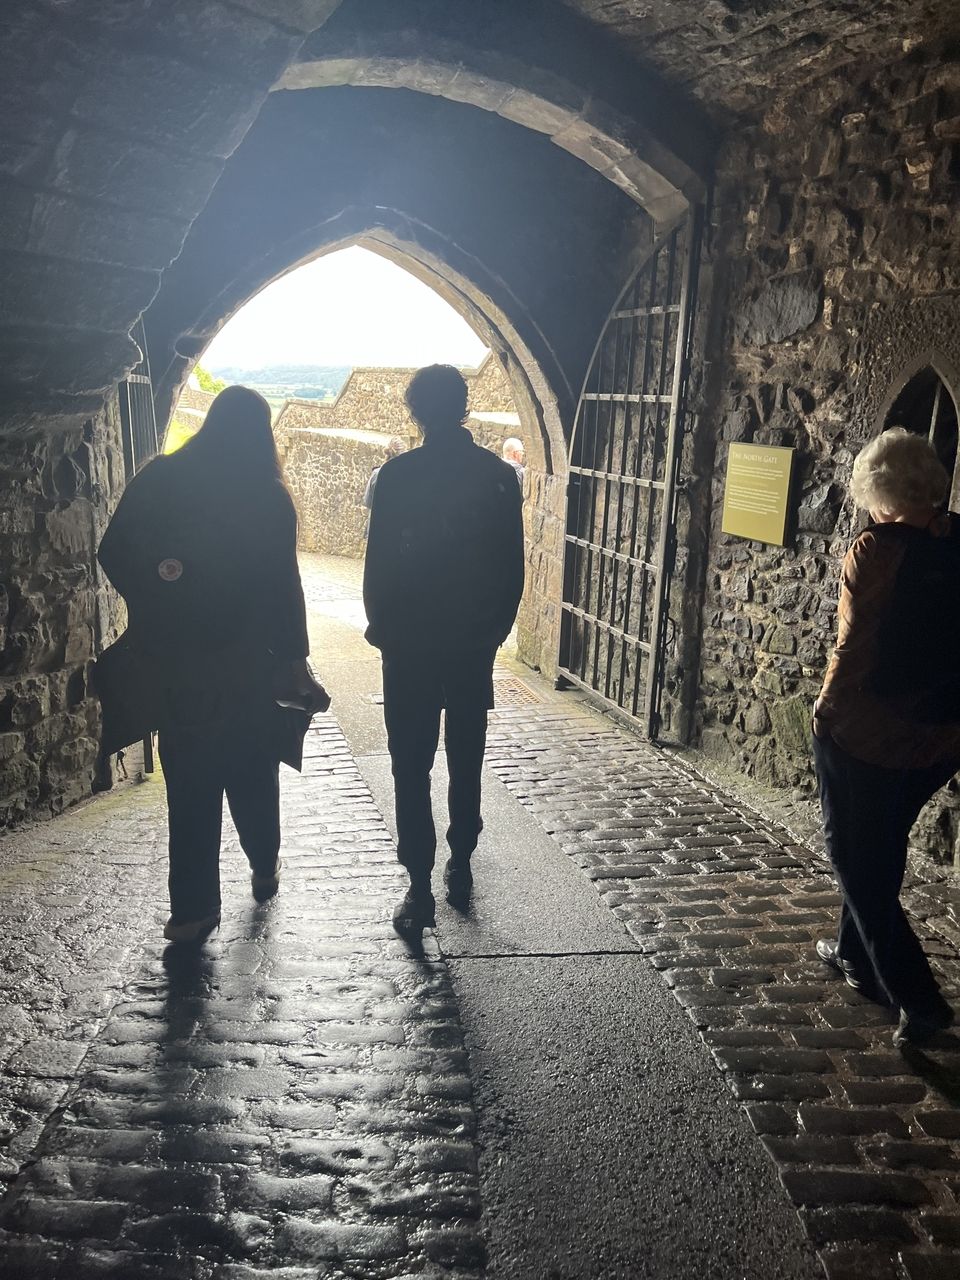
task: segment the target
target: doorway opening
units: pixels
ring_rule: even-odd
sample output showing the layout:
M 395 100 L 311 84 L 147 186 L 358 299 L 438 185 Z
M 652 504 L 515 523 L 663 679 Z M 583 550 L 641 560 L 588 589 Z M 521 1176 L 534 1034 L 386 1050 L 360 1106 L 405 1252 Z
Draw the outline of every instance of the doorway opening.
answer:
M 501 456 L 510 442 L 522 442 L 529 582 L 517 631 L 517 651 L 534 667 L 543 651 L 556 653 L 556 603 L 552 615 L 540 605 L 547 524 L 544 503 L 558 504 L 541 422 L 529 411 L 531 397 L 515 381 L 519 362 L 487 345 L 490 339 L 431 285 L 397 261 L 354 242 L 314 257 L 266 284 L 227 318 L 200 355 L 197 367 L 219 382 L 249 385 L 271 402 L 275 437 L 286 480 L 299 514 L 299 547 L 304 554 L 361 561 L 365 551 L 370 481 L 390 453 L 418 446 L 420 435 L 404 404 L 406 387 L 415 369 L 431 362 L 458 365 L 468 383 L 468 427 L 477 443 Z M 197 430 L 217 388 L 204 389 L 193 375 L 182 390 L 170 422 L 179 440 Z

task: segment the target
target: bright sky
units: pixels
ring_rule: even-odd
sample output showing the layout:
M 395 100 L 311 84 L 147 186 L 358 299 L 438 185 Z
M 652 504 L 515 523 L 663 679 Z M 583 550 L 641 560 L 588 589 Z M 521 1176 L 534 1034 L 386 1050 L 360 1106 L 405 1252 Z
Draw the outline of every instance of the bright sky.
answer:
M 482 359 L 487 349 L 457 312 L 426 285 L 389 260 L 356 245 L 322 257 L 294 271 L 265 288 L 230 319 L 200 359 L 207 369 L 232 366 L 255 369 L 276 363 L 330 365 L 418 366 L 436 362 L 475 367 Z

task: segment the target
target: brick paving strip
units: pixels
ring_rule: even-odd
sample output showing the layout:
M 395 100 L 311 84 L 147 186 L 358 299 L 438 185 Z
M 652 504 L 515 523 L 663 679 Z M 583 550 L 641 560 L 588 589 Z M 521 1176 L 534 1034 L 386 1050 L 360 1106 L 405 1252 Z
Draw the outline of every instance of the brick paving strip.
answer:
M 335 721 L 326 716 L 311 729 L 303 777 L 284 776 L 285 870 L 280 896 L 262 907 L 251 901 L 244 860 L 233 841 L 224 857 L 224 915 L 221 930 L 195 958 L 161 963 L 165 865 L 161 787 L 152 785 L 94 802 L 55 821 L 0 842 L 3 1051 L 0 1055 L 1 1174 L 7 1191 L 0 1205 L 0 1275 L 21 1280 L 117 1278 L 121 1280 L 389 1280 L 414 1275 L 435 1280 L 471 1280 L 483 1267 L 474 1117 L 460 1023 L 445 967 L 436 954 L 411 959 L 393 933 L 389 918 L 400 884 L 392 842 Z
M 510 705 L 494 713 L 487 764 L 590 878 L 685 1007 L 773 1160 L 832 1280 L 957 1280 L 960 1275 L 960 1037 L 944 1037 L 941 1045 L 905 1056 L 892 1048 L 890 1015 L 862 1000 L 813 956 L 813 943 L 834 930 L 839 899 L 823 863 L 784 832 L 662 750 L 654 748 L 570 694 L 544 696 L 543 706 Z M 921 925 L 920 933 L 951 1001 L 960 998 L 960 957 L 946 938 Z

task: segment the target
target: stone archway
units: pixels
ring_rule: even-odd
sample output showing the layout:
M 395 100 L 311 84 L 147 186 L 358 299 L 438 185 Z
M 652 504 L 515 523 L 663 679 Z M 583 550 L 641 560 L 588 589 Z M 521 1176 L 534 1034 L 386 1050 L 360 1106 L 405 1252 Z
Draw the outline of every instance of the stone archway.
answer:
M 384 256 L 430 287 L 467 321 L 487 346 L 506 378 L 520 421 L 520 434 L 528 451 L 524 510 L 527 541 L 527 584 L 518 621 L 518 653 L 529 665 L 554 675 L 559 644 L 560 594 L 568 452 L 561 408 L 555 389 L 556 370 L 547 371 L 509 317 L 507 299 L 496 300 L 483 290 L 484 269 L 473 261 L 470 279 L 427 245 L 442 246 L 437 232 L 393 210 L 353 210 L 245 265 L 231 285 L 212 300 L 189 334 L 181 337 L 177 354 L 157 389 L 158 419 L 164 426 L 190 373 L 215 335 L 258 293 L 275 281 L 314 260 L 355 244 Z M 281 269 L 276 265 L 285 258 L 289 260 Z
M 950 361 L 940 351 L 927 351 L 911 361 L 900 373 L 890 388 L 878 418 L 878 431 L 899 425 L 925 437 L 932 444 L 951 478 L 949 496 L 949 508 L 956 511 L 960 500 L 960 464 L 957 447 L 960 442 L 958 396 L 960 381 Z
M 537 469 L 551 475 L 565 475 L 567 447 L 555 382 L 564 382 L 562 373 L 552 366 L 547 348 L 535 352 L 508 316 L 509 298 L 493 298 L 493 285 L 478 262 L 462 262 L 472 273 L 470 277 L 439 256 L 441 247 L 450 254 L 451 246 L 433 229 L 415 221 L 402 212 L 382 209 L 349 209 L 341 215 L 273 248 L 253 261 L 236 264 L 236 278 L 213 298 L 188 333 L 178 339 L 175 357 L 155 379 L 154 391 L 161 434 L 188 375 L 214 337 L 245 304 L 270 284 L 318 258 L 356 244 L 384 256 L 430 287 L 463 317 L 499 360 L 510 385 L 526 440 L 531 441 L 531 460 Z
M 435 39 L 425 51 L 422 34 L 397 33 L 377 39 L 345 40 L 341 43 L 324 40 L 322 51 L 306 52 L 287 69 L 275 90 L 300 90 L 350 86 L 407 89 L 484 109 L 550 138 L 553 143 L 590 166 L 624 192 L 661 226 L 673 222 L 691 202 L 703 196 L 703 180 L 648 129 L 556 72 L 537 70 L 518 58 L 500 54 L 476 57 L 476 50 L 468 66 L 463 45 Z

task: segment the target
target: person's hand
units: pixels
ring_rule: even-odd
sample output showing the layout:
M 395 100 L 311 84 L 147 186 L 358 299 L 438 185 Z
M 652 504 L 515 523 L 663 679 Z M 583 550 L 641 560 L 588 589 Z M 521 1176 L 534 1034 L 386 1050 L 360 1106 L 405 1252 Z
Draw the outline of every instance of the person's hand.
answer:
M 821 739 L 827 735 L 827 728 L 826 724 L 819 713 L 819 701 L 814 705 L 811 723 L 811 729 L 814 737 Z
M 309 686 L 304 690 L 309 702 L 305 709 L 312 714 L 323 713 L 330 709 L 331 697 L 322 684 L 314 678 L 311 672 L 309 679 Z
M 308 711 L 311 715 L 327 711 L 331 704 L 331 698 L 323 686 L 316 680 L 306 660 L 302 659 L 294 662 L 280 674 L 275 699 L 279 705 Z

